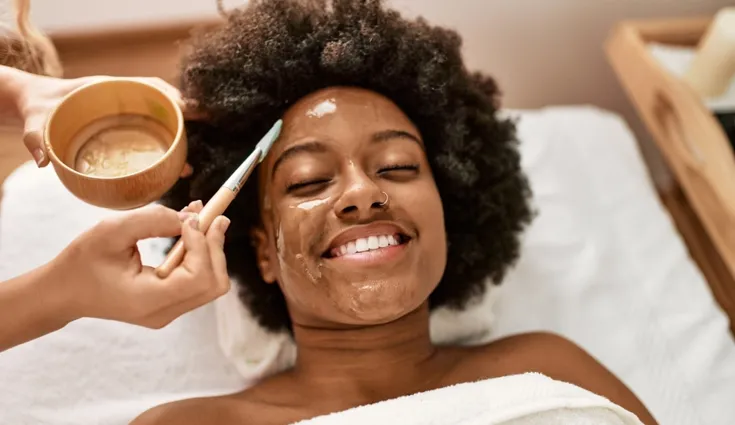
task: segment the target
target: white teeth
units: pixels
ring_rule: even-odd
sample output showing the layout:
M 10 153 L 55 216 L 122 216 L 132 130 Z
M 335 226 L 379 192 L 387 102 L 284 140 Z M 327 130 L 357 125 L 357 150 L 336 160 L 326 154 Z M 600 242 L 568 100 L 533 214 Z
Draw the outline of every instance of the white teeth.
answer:
M 356 245 L 357 252 L 363 252 L 368 250 L 369 248 L 367 239 L 363 238 L 359 238 L 361 239 L 357 239 L 355 243 Z
M 373 250 L 376 250 L 390 246 L 399 245 L 398 236 L 394 235 L 378 235 L 374 236 L 370 236 L 366 238 L 360 238 L 340 246 L 331 250 L 331 255 L 335 257 Z

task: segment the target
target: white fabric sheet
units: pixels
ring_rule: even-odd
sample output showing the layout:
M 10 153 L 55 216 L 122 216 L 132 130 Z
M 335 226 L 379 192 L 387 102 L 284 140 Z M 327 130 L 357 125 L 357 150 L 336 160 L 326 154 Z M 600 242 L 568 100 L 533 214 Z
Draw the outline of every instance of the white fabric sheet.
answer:
M 525 236 L 521 261 L 499 291 L 490 291 L 498 299 L 492 312 L 488 299 L 463 315 L 484 324 L 468 332 L 460 317 L 444 311 L 445 318 L 432 318 L 432 334 L 437 339 L 474 335 L 474 342 L 522 331 L 547 329 L 567 336 L 592 353 L 633 389 L 662 424 L 735 424 L 735 347 L 724 318 L 653 190 L 630 132 L 617 116 L 586 106 L 511 113 L 521 116 L 519 127 L 524 167 L 531 178 L 539 215 Z M 232 306 L 239 307 L 225 298 L 186 315 L 159 332 L 100 320 L 81 320 L 56 333 L 0 354 L 0 424 L 123 424 L 150 407 L 175 399 L 231 392 L 248 386 L 258 375 L 281 368 L 291 359 L 285 340 L 260 331 L 249 321 L 231 321 Z M 50 260 L 75 236 L 102 218 L 114 213 L 83 204 L 65 191 L 50 169 L 38 170 L 28 163 L 6 181 L 0 213 L 0 282 Z M 149 265 L 160 261 L 161 241 L 152 241 L 140 247 Z M 253 330 L 249 341 L 243 341 L 237 327 Z
M 359 407 L 297 423 L 297 425 L 357 425 L 390 424 L 413 425 L 576 425 L 643 425 L 635 415 L 604 398 L 570 384 L 553 380 L 540 374 L 528 373 L 456 385 Z

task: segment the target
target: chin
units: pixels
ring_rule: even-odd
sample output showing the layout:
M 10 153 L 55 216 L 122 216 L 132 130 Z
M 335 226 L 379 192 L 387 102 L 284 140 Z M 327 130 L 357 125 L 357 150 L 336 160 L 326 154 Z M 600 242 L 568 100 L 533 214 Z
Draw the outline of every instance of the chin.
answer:
M 405 286 L 397 285 L 386 282 L 374 283 L 366 284 L 353 284 L 355 291 L 345 299 L 346 303 L 340 306 L 342 311 L 355 324 L 361 324 L 365 325 L 372 324 L 378 325 L 396 320 L 410 313 L 420 306 L 428 297 L 428 293 L 423 297 L 418 297 L 420 290 L 407 290 Z
M 391 322 L 397 320 L 411 312 L 413 310 L 406 310 L 406 309 L 387 311 L 383 308 L 378 307 L 371 309 L 353 309 L 347 312 L 349 323 L 355 325 L 379 325 Z

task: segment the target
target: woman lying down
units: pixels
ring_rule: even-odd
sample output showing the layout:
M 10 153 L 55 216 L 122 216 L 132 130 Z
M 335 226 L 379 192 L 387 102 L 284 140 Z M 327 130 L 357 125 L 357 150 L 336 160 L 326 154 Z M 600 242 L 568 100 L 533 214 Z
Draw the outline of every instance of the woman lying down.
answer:
M 180 401 L 154 408 L 135 419 L 134 424 L 285 424 L 418 393 L 439 394 L 439 403 L 469 419 L 494 418 L 492 410 L 469 418 L 469 400 L 449 395 L 461 387 L 441 388 L 478 381 L 496 387 L 469 387 L 467 394 L 488 398 L 473 401 L 489 408 L 516 384 L 512 376 L 534 371 L 554 380 L 531 379 L 539 388 L 570 383 L 604 397 L 651 425 L 656 421 L 628 388 L 583 350 L 561 337 L 542 333 L 518 335 L 478 347 L 434 346 L 429 337 L 429 311 L 440 306 L 460 308 L 485 291 L 487 281 L 498 284 L 519 254 L 519 236 L 532 217 L 529 185 L 521 169 L 513 122 L 498 117 L 498 90 L 492 78 L 468 72 L 462 64 L 459 35 L 419 20 L 408 20 L 374 0 L 261 0 L 231 13 L 225 25 L 195 37 L 182 65 L 183 97 L 195 100 L 209 120 L 187 125 L 193 175 L 179 182 L 164 201 L 178 210 L 194 199 L 208 199 L 278 118 L 284 118 L 284 129 L 265 161 L 229 210 L 232 221 L 225 248 L 231 275 L 242 282 L 241 299 L 266 329 L 291 331 L 299 352 L 294 366 L 238 394 Z M 414 422 L 433 402 L 409 411 L 400 409 L 385 417 L 404 423 L 461 423 L 455 418 L 434 417 Z M 627 419 L 584 423 L 638 423 L 630 414 Z M 334 423 L 354 423 L 359 416 L 338 417 Z M 571 415 L 558 423 L 575 423 Z

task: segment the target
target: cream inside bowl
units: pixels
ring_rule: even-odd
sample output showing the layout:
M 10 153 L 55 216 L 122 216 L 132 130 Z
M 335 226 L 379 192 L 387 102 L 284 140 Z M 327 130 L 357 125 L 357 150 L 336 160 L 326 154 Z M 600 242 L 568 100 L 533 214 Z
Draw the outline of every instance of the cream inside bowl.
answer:
M 157 121 L 149 117 L 141 115 L 126 114 L 101 118 L 91 123 L 80 131 L 72 140 L 69 154 L 64 162 L 76 171 L 86 175 L 101 177 L 119 177 L 136 173 L 145 169 L 154 164 L 164 156 L 168 149 L 169 143 L 174 137 L 167 128 Z

